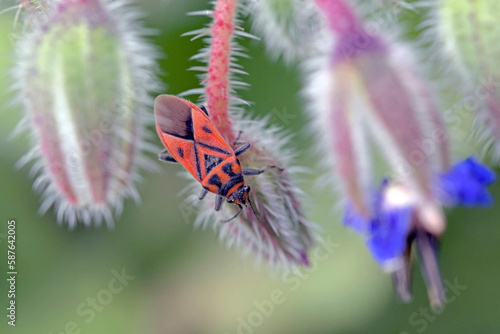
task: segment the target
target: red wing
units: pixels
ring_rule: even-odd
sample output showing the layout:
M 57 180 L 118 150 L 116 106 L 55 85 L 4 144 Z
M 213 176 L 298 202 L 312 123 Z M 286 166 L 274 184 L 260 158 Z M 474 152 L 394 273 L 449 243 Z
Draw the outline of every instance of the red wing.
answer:
M 212 169 L 228 158 L 235 155 L 233 151 L 220 134 L 205 113 L 193 103 L 171 95 L 161 95 L 156 98 L 154 107 L 157 132 L 162 142 L 174 159 L 183 165 L 200 183 Z
M 156 128 L 161 141 L 173 158 L 183 165 L 195 178 L 201 182 L 202 178 L 201 171 L 199 172 L 199 166 L 195 152 L 191 107 L 184 100 L 172 95 L 161 95 L 156 98 L 154 107 Z
M 213 169 L 226 162 L 229 156 L 226 152 L 221 152 L 213 150 L 215 149 L 205 147 L 198 143 L 196 145 L 196 149 L 199 161 L 200 168 L 202 176 L 202 179 L 205 179 L 207 176 Z
M 199 108 L 192 103 L 188 102 L 192 108 L 192 124 L 194 131 L 194 140 L 199 143 L 212 147 L 221 149 L 221 153 L 225 152 L 228 157 L 234 154 L 231 148 L 217 130 L 214 125 L 206 114 Z
M 162 138 L 161 133 L 166 133 L 170 135 L 189 140 L 194 140 L 192 113 L 191 106 L 187 104 L 185 100 L 172 95 L 160 95 L 155 100 L 154 108 L 155 114 L 155 121 L 159 136 Z
M 180 163 L 200 182 L 202 182 L 204 175 L 200 166 L 197 154 L 196 153 L 195 145 L 193 141 L 180 138 L 170 135 L 164 132 L 161 137 L 164 144 L 168 151 L 176 161 Z

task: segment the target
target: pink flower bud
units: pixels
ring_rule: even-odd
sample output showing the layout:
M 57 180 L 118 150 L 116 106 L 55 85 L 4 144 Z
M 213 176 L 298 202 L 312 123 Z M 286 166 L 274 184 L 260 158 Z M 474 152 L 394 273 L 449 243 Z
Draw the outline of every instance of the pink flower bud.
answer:
M 54 206 L 59 222 L 65 221 L 73 228 L 79 219 L 88 225 L 92 220 L 99 222 L 104 218 L 110 225 L 113 220 L 111 210 L 121 211 L 124 197 L 133 196 L 137 201 L 139 197 L 134 185 L 139 167 L 150 168 L 141 153 L 150 145 L 144 142 L 144 130 L 148 121 L 143 110 L 150 101 L 148 94 L 148 81 L 156 82 L 148 70 L 154 63 L 155 52 L 142 40 L 142 33 L 119 2 L 107 5 L 97 0 L 63 0 L 21 40 L 19 46 L 19 73 L 18 78 L 21 89 L 21 99 L 25 105 L 30 126 L 29 130 L 35 146 L 23 162 L 35 157 L 40 161 L 34 165 L 38 176 L 33 186 L 42 192 L 44 199 L 40 211 L 45 212 L 50 206 Z
M 390 176 L 408 187 L 417 197 L 418 203 L 424 206 L 434 200 L 433 178 L 436 173 L 446 170 L 449 166 L 449 155 L 446 131 L 426 83 L 416 73 L 410 54 L 402 46 L 387 43 L 380 37 L 367 33 L 350 8 L 341 1 L 320 0 L 319 5 L 324 6 L 335 42 L 330 53 L 315 59 L 313 64 L 315 69 L 307 90 L 318 126 L 320 127 L 327 158 L 335 167 L 344 197 L 349 199 L 360 213 L 369 213 L 366 196 L 380 177 Z M 373 147 L 384 160 L 386 169 L 381 173 L 375 170 L 372 160 L 377 156 L 369 151 Z
M 239 9 L 235 0 L 218 0 L 213 11 L 208 13 L 214 20 L 209 28 L 189 33 L 198 36 L 208 36 L 209 46 L 193 58 L 205 62 L 208 66 L 193 68 L 205 72 L 200 76 L 205 88 L 190 90 L 182 95 L 201 94 L 206 103 L 210 120 L 234 151 L 239 146 L 234 142 L 241 129 L 240 142 L 247 142 L 252 146 L 238 158 L 243 168 L 266 169 L 262 174 L 244 177 L 245 181 L 251 188 L 249 197 L 255 209 L 255 214 L 250 206 L 245 207 L 235 219 L 225 223 L 221 222 L 235 215 L 238 209 L 235 205 L 224 204 L 220 214 L 214 212 L 215 196 L 209 194 L 202 202 L 196 225 L 201 226 L 211 225 L 218 230 L 221 239 L 226 239 L 229 245 L 235 244 L 242 245 L 244 250 L 251 251 L 274 266 L 287 270 L 296 265 L 309 265 L 307 254 L 311 248 L 315 237 L 315 226 L 305 218 L 300 192 L 296 186 L 297 168 L 293 166 L 291 154 L 285 149 L 287 138 L 277 130 L 266 126 L 268 119 L 250 120 L 242 117 L 242 106 L 249 104 L 236 96 L 235 90 L 245 84 L 236 78 L 236 74 L 245 74 L 236 63 L 237 56 L 243 55 L 235 40 L 234 36 L 248 37 L 250 35 L 236 26 Z M 199 182 L 194 181 L 194 193 L 198 194 L 200 187 Z M 199 202 L 197 195 L 190 196 L 195 203 Z
M 251 189 L 249 196 L 256 213 L 248 206 L 233 220 L 229 222 L 221 222 L 237 214 L 238 208 L 225 202 L 220 213 L 214 212 L 215 196 L 210 194 L 199 203 L 197 196 L 193 196 L 189 199 L 190 203 L 201 206 L 195 225 L 205 227 L 210 226 L 219 231 L 220 238 L 226 240 L 227 245 L 233 245 L 240 246 L 244 252 L 251 251 L 274 267 L 287 270 L 296 265 L 309 266 L 308 252 L 312 248 L 317 229 L 313 223 L 309 222 L 304 213 L 302 194 L 295 184 L 299 173 L 298 167 L 293 167 L 292 154 L 284 147 L 288 139 L 275 129 L 266 128 L 266 120 L 246 120 L 242 119 L 237 122 L 243 131 L 239 141 L 251 143 L 251 148 L 246 152 L 238 157 L 242 167 L 261 169 L 267 169 L 262 174 L 251 176 L 245 176 L 245 184 L 249 185 Z M 198 182 L 192 182 L 195 195 L 199 192 L 200 186 Z M 269 166 L 275 166 L 280 168 L 266 168 Z

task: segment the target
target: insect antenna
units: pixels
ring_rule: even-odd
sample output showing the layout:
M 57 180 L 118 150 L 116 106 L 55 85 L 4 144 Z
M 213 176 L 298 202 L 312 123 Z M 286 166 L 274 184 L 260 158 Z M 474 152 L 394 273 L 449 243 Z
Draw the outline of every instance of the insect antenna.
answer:
M 239 211 L 232 217 L 228 219 L 220 221 L 223 223 L 226 223 L 231 221 L 237 217 L 241 212 L 243 208 L 240 204 L 237 204 L 239 208 Z
M 248 197 L 248 201 L 252 211 L 255 217 L 257 218 L 257 215 L 252 203 L 250 199 L 250 197 Z

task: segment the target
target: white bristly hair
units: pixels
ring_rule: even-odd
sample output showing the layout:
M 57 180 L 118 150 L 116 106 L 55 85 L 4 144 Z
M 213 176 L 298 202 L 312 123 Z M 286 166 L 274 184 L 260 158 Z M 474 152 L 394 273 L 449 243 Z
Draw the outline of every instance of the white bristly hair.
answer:
M 203 201 L 198 200 L 198 194 L 201 189 L 200 183 L 185 172 L 186 177 L 194 182 L 184 191 L 189 195 L 186 201 L 189 205 L 197 208 L 199 212 L 194 226 L 205 228 L 211 226 L 228 247 L 235 246 L 242 249 L 243 254 L 254 253 L 259 261 L 264 260 L 277 270 L 287 272 L 298 266 L 308 265 L 307 254 L 317 237 L 317 226 L 308 220 L 304 214 L 303 194 L 296 185 L 301 169 L 293 166 L 294 156 L 286 146 L 291 138 L 275 127 L 268 127 L 269 117 L 254 120 L 244 116 L 243 107 L 250 104 L 236 96 L 235 89 L 249 86 L 237 77 L 246 74 L 236 62 L 238 57 L 246 57 L 245 50 L 238 45 L 237 38 L 255 38 L 246 32 L 235 29 L 231 45 L 230 84 L 230 112 L 234 127 L 233 132 L 237 134 L 241 129 L 241 137 L 239 141 L 251 143 L 251 148 L 239 158 L 243 167 L 261 169 L 271 166 L 276 166 L 284 169 L 269 168 L 259 176 L 245 176 L 245 183 L 252 187 L 249 195 L 256 212 L 256 217 L 248 205 L 232 222 L 223 223 L 220 221 L 233 216 L 237 211 L 236 206 L 226 203 L 219 214 L 214 211 L 215 195 L 209 193 Z M 209 59 L 211 40 L 209 27 L 186 34 L 194 38 L 205 37 L 207 46 L 191 59 L 207 63 Z M 182 95 L 200 95 L 201 101 L 205 100 L 205 88 L 196 88 L 183 93 Z M 207 66 L 196 66 L 191 69 L 203 72 L 199 77 L 203 83 L 206 78 Z M 245 2 L 237 6 L 237 13 L 250 11 Z M 200 11 L 192 14 L 213 16 L 213 11 Z M 234 26 L 241 26 L 241 22 L 235 15 Z M 234 148 L 233 143 L 228 143 Z
M 122 95 L 116 97 L 116 103 L 111 107 L 116 114 L 112 126 L 112 132 L 107 143 L 99 142 L 99 147 L 105 144 L 109 146 L 107 164 L 101 167 L 105 169 L 106 181 L 105 202 L 95 203 L 89 193 L 91 179 L 88 176 L 83 164 L 86 158 L 79 131 L 80 127 L 68 107 L 68 103 L 63 84 L 56 85 L 52 91 L 56 93 L 54 105 L 55 109 L 46 112 L 55 114 L 55 129 L 60 141 L 57 149 L 61 152 L 63 160 L 61 168 L 67 172 L 68 182 L 77 199 L 76 204 L 68 200 L 65 192 L 58 188 L 51 167 L 54 163 L 44 151 L 57 148 L 40 148 L 42 131 L 36 124 L 37 113 L 33 108 L 39 96 L 30 91 L 27 83 L 30 79 L 34 47 L 43 32 L 43 27 L 51 24 L 50 17 L 34 24 L 30 30 L 25 32 L 18 38 L 17 51 L 18 63 L 14 72 L 16 87 L 19 92 L 17 102 L 25 105 L 26 115 L 15 131 L 15 136 L 24 130 L 30 133 L 33 147 L 18 163 L 18 167 L 34 162 L 30 174 L 35 177 L 33 188 L 42 194 L 41 214 L 53 206 L 59 223 L 66 223 L 73 229 L 79 221 L 88 226 L 94 221 L 98 226 L 104 220 L 110 228 L 114 223 L 113 215 L 119 216 L 122 210 L 124 198 L 131 197 L 138 203 L 140 198 L 135 184 L 141 181 L 140 173 L 154 171 L 157 167 L 147 156 L 150 152 L 155 154 L 160 150 L 151 143 L 151 136 L 145 128 L 153 123 L 152 111 L 153 101 L 150 94 L 160 88 L 154 71 L 158 54 L 155 48 L 146 42 L 145 36 L 151 35 L 151 31 L 142 27 L 137 20 L 142 16 L 136 9 L 129 6 L 131 1 L 102 1 L 103 15 L 111 22 L 106 22 L 116 36 L 119 53 L 117 62 L 121 65 L 119 83 Z M 75 168 L 68 166 L 70 159 Z M 103 110 L 102 116 L 107 117 Z

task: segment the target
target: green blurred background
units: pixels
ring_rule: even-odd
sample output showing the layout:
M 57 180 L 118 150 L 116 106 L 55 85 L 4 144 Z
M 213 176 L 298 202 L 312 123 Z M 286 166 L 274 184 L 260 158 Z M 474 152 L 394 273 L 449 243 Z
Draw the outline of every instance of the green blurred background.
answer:
M 296 134 L 292 146 L 298 151 L 299 163 L 311 170 L 301 184 L 311 203 L 307 214 L 323 228 L 323 234 L 334 246 L 326 256 L 313 257 L 313 266 L 297 276 L 289 276 L 285 282 L 264 265 L 257 266 L 251 256 L 243 258 L 235 249 L 226 250 L 213 231 L 194 230 L 191 222 L 184 219 L 181 211 L 183 198 L 177 195 L 187 181 L 177 176 L 180 166 L 165 164 L 161 174 L 147 175 L 140 188 L 142 203 L 139 207 L 129 200 L 114 229 L 79 227 L 73 231 L 59 225 L 51 211 L 42 216 L 37 215 L 40 199 L 33 191 L 28 167 L 18 170 L 13 165 L 30 147 L 26 136 L 12 140 L 8 137 L 20 117 L 20 111 L 14 107 L 2 107 L 0 119 L 0 333 L 60 333 L 125 334 L 180 333 L 185 334 L 232 333 L 301 333 L 500 333 L 500 237 L 499 205 L 492 209 L 457 209 L 448 213 L 449 225 L 443 240 L 441 263 L 444 279 L 466 287 L 458 292 L 450 292 L 451 301 L 442 313 L 436 314 L 429 310 L 425 287 L 417 269 L 414 276 L 414 302 L 405 306 L 395 298 L 389 277 L 373 262 L 359 237 L 341 226 L 339 216 L 335 214 L 336 199 L 326 191 L 318 191 L 314 186 L 318 177 L 317 161 L 310 152 L 312 143 L 307 133 L 307 116 L 302 112 L 304 103 L 300 96 L 301 78 L 298 69 L 270 60 L 260 42 L 243 40 L 251 57 L 240 61 L 250 75 L 246 80 L 252 87 L 240 95 L 254 103 L 251 113 L 265 115 L 275 110 L 286 111 L 287 118 L 273 117 L 272 121 Z M 140 1 L 145 15 L 145 25 L 159 30 L 152 39 L 162 52 L 161 66 L 168 93 L 176 94 L 199 85 L 194 73 L 185 70 L 195 64 L 187 59 L 203 47 L 200 40 L 192 42 L 180 34 L 199 28 L 208 22 L 207 18 L 185 16 L 186 12 L 208 8 L 206 1 Z M 13 218 L 17 221 L 17 327 L 7 326 L 6 243 L 7 220 Z M 0 16 L 0 105 L 6 106 L 12 96 L 9 72 L 14 61 L 13 49 L 14 39 L 13 13 Z M 121 291 L 110 296 L 106 291 L 115 270 L 121 272 L 122 268 L 133 277 Z M 87 298 L 100 298 L 106 302 L 91 316 Z M 499 183 L 491 188 L 496 197 L 500 197 Z M 271 297 L 279 302 L 269 307 Z

